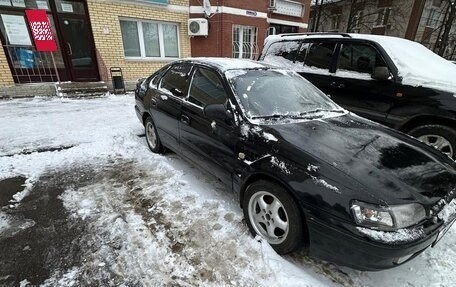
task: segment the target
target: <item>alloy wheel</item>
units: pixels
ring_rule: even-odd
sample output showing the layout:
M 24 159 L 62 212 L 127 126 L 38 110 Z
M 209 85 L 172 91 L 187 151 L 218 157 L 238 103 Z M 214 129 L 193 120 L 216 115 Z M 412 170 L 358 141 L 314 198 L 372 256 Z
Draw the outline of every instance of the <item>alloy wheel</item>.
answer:
M 287 213 L 283 205 L 276 196 L 266 191 L 261 191 L 256 193 L 250 198 L 248 206 L 249 219 L 256 233 L 266 239 L 271 244 L 280 244 L 286 239 L 289 231 L 289 221 Z
M 152 149 L 155 149 L 157 145 L 157 137 L 156 133 L 155 128 L 152 122 L 148 121 L 146 124 L 146 138 L 149 144 Z
M 437 135 L 431 135 L 433 134 L 429 135 L 423 135 L 418 137 L 418 139 L 424 143 L 429 145 L 437 149 L 451 158 L 453 157 L 453 148 L 450 142 L 445 138 L 441 136 Z

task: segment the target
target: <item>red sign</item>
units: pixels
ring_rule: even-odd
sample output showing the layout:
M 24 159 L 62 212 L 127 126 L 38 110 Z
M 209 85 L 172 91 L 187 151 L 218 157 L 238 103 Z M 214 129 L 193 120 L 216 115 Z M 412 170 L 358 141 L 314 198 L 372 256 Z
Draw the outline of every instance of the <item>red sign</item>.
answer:
M 26 14 L 33 37 L 37 51 L 57 51 L 57 46 L 53 32 L 47 15 L 45 10 L 25 10 Z

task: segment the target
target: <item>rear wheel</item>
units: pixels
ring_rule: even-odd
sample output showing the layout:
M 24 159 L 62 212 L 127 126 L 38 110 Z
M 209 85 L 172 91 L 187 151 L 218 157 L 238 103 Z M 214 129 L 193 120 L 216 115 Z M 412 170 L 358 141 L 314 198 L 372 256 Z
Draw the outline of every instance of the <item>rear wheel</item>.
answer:
M 258 235 L 265 239 L 275 250 L 278 254 L 286 254 L 296 250 L 303 245 L 304 236 L 303 235 L 303 222 L 299 208 L 296 202 L 282 186 L 269 181 L 261 180 L 251 184 L 247 187 L 243 202 L 244 212 L 248 227 L 253 235 Z
M 162 145 L 157 132 L 154 124 L 151 117 L 148 117 L 145 122 L 145 128 L 146 140 L 150 150 L 155 153 L 163 153 L 164 149 Z
M 440 125 L 425 125 L 414 128 L 408 133 L 415 137 L 419 140 L 439 150 L 451 158 L 456 160 L 456 131 L 452 128 L 446 126 Z

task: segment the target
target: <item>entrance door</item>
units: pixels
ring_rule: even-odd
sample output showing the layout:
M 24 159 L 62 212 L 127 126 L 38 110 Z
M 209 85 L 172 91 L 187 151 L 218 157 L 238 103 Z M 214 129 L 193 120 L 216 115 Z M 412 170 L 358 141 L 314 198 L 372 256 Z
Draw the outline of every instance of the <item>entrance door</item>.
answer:
M 73 81 L 99 81 L 99 76 L 95 52 L 95 47 L 91 30 L 84 3 L 75 1 L 56 1 L 60 29 L 62 33 L 61 40 L 62 51 L 65 58 Z

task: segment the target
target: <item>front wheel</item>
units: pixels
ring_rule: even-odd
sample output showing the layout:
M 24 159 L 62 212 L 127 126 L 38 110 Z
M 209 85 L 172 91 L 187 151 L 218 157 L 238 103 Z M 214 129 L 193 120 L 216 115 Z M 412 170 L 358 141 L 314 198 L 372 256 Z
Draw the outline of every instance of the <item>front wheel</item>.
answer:
M 260 180 L 248 186 L 243 200 L 244 216 L 246 219 L 248 227 L 253 235 L 258 235 L 265 239 L 274 249 L 278 254 L 286 254 L 296 250 L 303 245 L 304 236 L 303 235 L 303 222 L 299 208 L 295 201 L 283 187 L 270 181 Z
M 446 126 L 440 125 L 422 125 L 424 126 L 419 126 L 413 129 L 409 132 L 410 135 L 427 144 L 434 147 L 451 158 L 456 160 L 456 131 L 452 128 Z
M 152 117 L 148 117 L 145 122 L 145 128 L 146 140 L 150 150 L 155 153 L 163 153 L 164 149 L 162 145 L 157 132 L 154 124 L 151 118 Z

